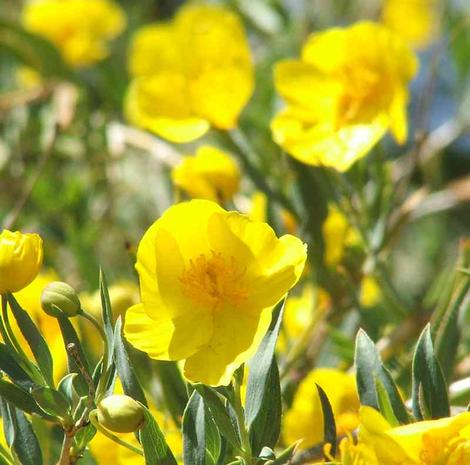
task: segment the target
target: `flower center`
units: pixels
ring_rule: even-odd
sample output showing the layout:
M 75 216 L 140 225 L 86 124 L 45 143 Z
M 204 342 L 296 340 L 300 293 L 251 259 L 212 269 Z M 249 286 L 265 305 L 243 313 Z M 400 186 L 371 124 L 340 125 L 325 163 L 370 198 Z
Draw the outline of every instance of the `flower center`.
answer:
M 182 285 L 184 294 L 192 300 L 199 303 L 212 310 L 216 310 L 225 305 L 238 306 L 247 298 L 247 291 L 242 282 L 242 278 L 246 272 L 246 268 L 241 267 L 235 257 L 231 256 L 227 258 L 223 257 L 221 253 L 217 252 L 211 251 L 211 256 L 207 257 L 203 254 L 189 261 L 189 265 L 183 272 L 179 279 Z
M 439 440 L 439 438 L 433 438 L 433 442 L 424 440 L 424 447 L 420 455 L 423 465 L 465 465 L 470 462 L 470 440 L 462 437 L 455 437 L 447 441 Z

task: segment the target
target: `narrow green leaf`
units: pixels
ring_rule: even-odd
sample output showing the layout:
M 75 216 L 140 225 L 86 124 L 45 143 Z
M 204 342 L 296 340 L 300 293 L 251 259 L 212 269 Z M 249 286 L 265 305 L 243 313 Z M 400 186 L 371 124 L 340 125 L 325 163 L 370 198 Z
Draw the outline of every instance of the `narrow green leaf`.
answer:
M 328 398 L 325 392 L 320 385 L 316 384 L 316 387 L 318 392 L 321 405 L 324 423 L 324 444 L 331 444 L 330 452 L 331 456 L 336 456 L 336 439 L 337 435 L 336 426 L 335 420 L 332 408 Z M 325 459 L 329 459 L 326 456 Z
M 146 465 L 177 465 L 176 460 L 165 439 L 157 423 L 149 411 L 145 406 L 141 406 L 144 408 L 145 416 L 145 422 L 144 426 L 139 433 L 140 440 L 144 453 Z
M 275 347 L 283 315 L 285 299 L 276 307 L 273 313 L 271 324 L 256 353 L 249 362 L 249 370 L 245 408 L 245 416 L 248 429 L 258 416 L 263 405 L 263 400 L 266 395 L 269 382 L 273 359 L 274 359 Z
M 58 391 L 55 390 L 48 387 L 41 387 L 30 391 L 34 399 L 44 412 L 52 416 L 63 418 L 66 418 L 70 416 L 71 407 L 68 401 L 64 395 Z
M 74 386 L 75 378 L 77 377 L 77 373 L 69 373 L 62 378 L 59 383 L 57 389 L 60 392 L 67 398 L 71 404 L 74 399 L 75 395 L 74 390 Z
M 205 408 L 203 399 L 199 393 L 195 390 L 191 396 L 184 412 L 183 421 L 183 457 L 185 465 L 205 465 L 206 459 L 206 453 Z
M 375 384 L 379 408 L 382 414 L 389 423 L 393 426 L 399 426 L 399 422 L 395 415 L 387 392 L 383 384 L 380 379 L 381 378 L 375 377 Z
M 220 431 L 221 435 L 225 437 L 235 449 L 239 450 L 241 448 L 239 436 L 228 413 L 224 402 L 218 393 L 213 388 L 200 384 L 194 385 L 195 390 L 202 396 L 216 424 Z
M 102 309 L 102 315 L 104 331 L 108 342 L 108 359 L 109 363 L 107 367 L 103 367 L 106 371 L 112 362 L 113 352 L 114 350 L 113 345 L 114 341 L 113 322 L 113 316 L 112 309 L 106 278 L 104 271 L 100 267 L 99 281 L 99 285 Z
M 302 441 L 303 440 L 299 440 L 288 447 L 278 454 L 278 456 L 274 460 L 266 462 L 266 465 L 282 465 L 290 463 L 299 445 Z
M 13 418 L 11 412 L 10 404 L 0 395 L 0 411 L 3 424 L 3 429 L 6 442 L 9 448 L 11 448 L 15 439 L 15 427 Z
M 162 388 L 165 404 L 168 408 L 175 422 L 179 425 L 181 421 L 185 407 L 188 402 L 188 396 L 185 382 L 182 377 L 180 370 L 175 362 L 163 361 L 155 361 L 154 366 L 158 376 Z
M 23 412 L 11 405 L 9 408 L 13 422 L 15 434 L 12 447 L 22 465 L 42 465 L 43 463 L 42 454 L 39 443 L 30 423 L 26 418 Z
M 413 413 L 417 419 L 421 420 L 429 418 L 435 419 L 450 416 L 450 409 L 446 383 L 439 363 L 435 355 L 431 338 L 429 323 L 421 334 L 417 344 L 413 358 L 412 370 L 413 374 L 412 403 Z M 420 390 L 422 393 L 422 399 L 423 407 L 420 406 Z
M 264 446 L 274 448 L 279 438 L 282 412 L 282 404 L 280 383 L 278 366 L 274 357 L 271 363 L 271 368 L 268 374 L 268 381 L 265 387 L 265 392 L 262 401 L 262 405 L 257 415 L 252 422 L 249 429 L 249 435 L 253 455 L 258 455 Z
M 222 439 L 216 424 L 206 404 L 205 407 L 205 422 L 206 444 L 206 465 L 217 465 L 222 457 L 221 458 L 222 448 Z
M 373 342 L 365 332 L 361 329 L 358 333 L 356 339 L 355 366 L 356 364 L 356 381 L 361 404 L 373 407 L 380 411 L 375 379 L 379 379 L 383 386 L 388 396 L 395 416 L 401 424 L 405 424 L 409 422 L 408 413 L 398 390 L 389 372 L 383 364 L 379 354 Z
M 125 342 L 122 336 L 122 319 L 119 317 L 116 323 L 114 334 L 114 358 L 118 375 L 121 381 L 123 387 L 124 393 L 137 400 L 147 407 L 148 406 L 144 392 L 134 370 L 129 358 Z
M 17 384 L 24 389 L 28 390 L 33 387 L 38 386 L 29 376 L 23 369 L 16 360 L 13 351 L 9 347 L 2 343 L 0 343 L 0 369 L 10 377 Z
M 36 403 L 34 399 L 28 392 L 12 383 L 7 381 L 3 379 L 0 379 L 0 396 L 18 408 L 30 414 L 36 413 L 42 415 L 43 413 Z
M 54 386 L 53 375 L 53 360 L 50 351 L 46 342 L 42 335 L 29 315 L 26 311 L 22 309 L 15 298 L 12 294 L 8 294 L 7 299 L 13 314 L 20 329 L 31 350 L 43 376 L 49 386 Z

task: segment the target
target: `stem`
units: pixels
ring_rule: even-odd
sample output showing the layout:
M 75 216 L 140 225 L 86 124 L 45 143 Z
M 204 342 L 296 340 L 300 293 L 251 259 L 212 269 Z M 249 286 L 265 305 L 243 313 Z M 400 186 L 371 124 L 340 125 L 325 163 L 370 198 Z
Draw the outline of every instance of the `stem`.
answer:
M 121 439 L 100 425 L 97 418 L 97 414 L 96 410 L 92 410 L 94 411 L 90 412 L 89 419 L 92 425 L 100 432 L 113 441 L 122 446 L 144 457 L 143 451 L 141 449 L 134 446 Z
M 73 439 L 73 435 L 71 435 L 68 431 L 64 431 L 64 437 L 60 456 L 59 460 L 57 464 L 58 465 L 71 465 L 71 462 L 70 449 L 72 445 Z
M 236 375 L 233 380 L 234 392 L 234 396 L 232 405 L 235 412 L 240 433 L 240 437 L 242 449 L 243 459 L 246 464 L 247 465 L 251 464 L 252 460 L 252 454 L 250 441 L 248 433 L 245 422 L 244 411 L 241 400 L 240 381 Z
M 98 383 L 96 391 L 96 402 L 99 403 L 105 391 L 108 379 L 108 367 L 109 359 L 108 355 L 109 347 L 108 341 L 106 335 L 102 326 L 94 316 L 84 310 L 79 314 L 92 323 L 99 333 L 103 341 L 104 345 L 104 352 L 102 362 L 102 374 Z

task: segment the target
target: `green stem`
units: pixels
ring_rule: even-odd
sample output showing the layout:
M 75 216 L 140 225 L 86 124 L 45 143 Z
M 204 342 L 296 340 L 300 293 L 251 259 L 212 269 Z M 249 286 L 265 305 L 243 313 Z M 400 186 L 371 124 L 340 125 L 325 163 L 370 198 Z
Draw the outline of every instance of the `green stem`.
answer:
M 246 428 L 244 413 L 241 398 L 241 383 L 238 377 L 236 375 L 233 380 L 234 392 L 234 396 L 232 405 L 235 412 L 240 433 L 240 437 L 242 449 L 243 459 L 246 465 L 251 464 L 252 460 L 252 453 L 250 441 L 248 432 Z
M 113 441 L 122 446 L 142 456 L 145 456 L 142 450 L 132 445 L 121 439 L 100 425 L 97 418 L 97 414 L 96 410 L 92 410 L 94 411 L 90 412 L 89 419 L 93 426 L 100 432 Z
M 99 403 L 103 395 L 107 385 L 109 372 L 108 367 L 109 359 L 108 355 L 109 349 L 109 344 L 106 335 L 102 326 L 94 316 L 84 310 L 79 314 L 92 323 L 99 333 L 103 341 L 104 345 L 104 350 L 102 362 L 102 372 L 96 391 L 96 403 Z

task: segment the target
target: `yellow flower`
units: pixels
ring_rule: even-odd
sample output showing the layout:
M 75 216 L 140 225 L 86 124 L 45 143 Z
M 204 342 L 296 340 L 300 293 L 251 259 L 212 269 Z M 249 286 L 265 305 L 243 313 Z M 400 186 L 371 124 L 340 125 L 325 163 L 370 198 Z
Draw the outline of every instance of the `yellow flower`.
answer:
M 117 3 L 110 0 L 34 0 L 28 2 L 23 10 L 22 21 L 27 30 L 42 36 L 52 42 L 61 52 L 64 58 L 71 66 L 79 68 L 92 64 L 106 57 L 109 53 L 107 42 L 117 36 L 124 29 L 126 21 L 124 13 Z
M 239 187 L 240 177 L 240 172 L 238 166 L 230 156 L 223 152 L 213 147 L 204 145 L 198 148 L 195 156 L 190 156 L 184 157 L 180 163 L 173 169 L 171 174 L 174 185 L 185 191 L 190 197 L 210 200 L 221 203 L 230 200 L 237 191 Z
M 142 303 L 130 308 L 126 314 L 125 335 L 133 345 L 155 359 L 166 360 L 185 360 L 184 373 L 189 380 L 210 385 L 229 384 L 233 371 L 253 355 L 270 322 L 272 309 L 297 281 L 303 269 L 306 258 L 306 246 L 296 237 L 285 235 L 278 239 L 267 224 L 253 221 L 237 212 L 227 212 L 215 203 L 204 200 L 195 200 L 172 206 L 147 231 L 139 244 L 136 267 L 139 274 Z
M 41 293 L 44 287 L 50 283 L 59 279 L 58 275 L 53 270 L 49 270 L 39 274 L 29 285 L 14 295 L 21 307 L 30 315 L 45 339 L 53 356 L 54 368 L 54 378 L 57 382 L 66 372 L 67 366 L 67 357 L 59 326 L 56 318 L 48 315 L 42 310 L 40 301 Z M 26 353 L 33 356 L 27 343 L 23 338 L 21 332 L 13 317 L 11 321 L 15 335 Z
M 254 85 L 253 70 L 249 47 L 242 24 L 236 15 L 223 6 L 198 4 L 183 7 L 171 22 L 145 26 L 136 33 L 130 51 L 129 69 L 133 78 L 128 91 L 125 107 L 126 114 L 131 123 L 149 130 L 173 142 L 187 142 L 202 136 L 212 126 L 226 130 L 233 128 L 237 125 L 238 116 L 252 94 Z
M 328 215 L 323 225 L 322 231 L 325 245 L 325 263 L 329 266 L 334 266 L 341 262 L 346 247 L 356 245 L 360 243 L 360 238 L 359 234 L 349 223 L 346 217 L 335 207 L 330 207 Z
M 43 245 L 41 237 L 36 234 L 24 234 L 20 232 L 12 232 L 8 230 L 3 230 L 0 234 L 0 294 L 11 292 L 15 292 L 27 286 L 37 275 L 41 267 L 43 258 Z
M 385 25 L 398 34 L 411 45 L 416 48 L 422 48 L 428 45 L 435 36 L 438 28 L 438 10 L 439 2 L 436 0 L 384 0 L 384 4 L 382 12 L 382 21 Z
M 283 431 L 284 438 L 287 443 L 292 443 L 300 439 L 304 440 L 301 445 L 302 448 L 308 448 L 321 443 L 324 439 L 324 424 L 320 399 L 315 384 L 319 384 L 327 394 L 335 417 L 338 435 L 343 435 L 354 430 L 358 424 L 359 400 L 354 376 L 332 368 L 320 368 L 312 371 L 301 383 L 296 393 L 292 407 L 286 414 L 284 418 Z
M 272 120 L 273 139 L 295 158 L 307 164 L 328 166 L 344 172 L 358 159 L 366 155 L 382 136 L 390 129 L 398 143 L 403 143 L 407 136 L 406 106 L 408 99 L 407 83 L 416 73 L 417 63 L 415 55 L 399 38 L 383 26 L 370 22 L 360 22 L 347 28 L 334 28 L 324 32 L 312 34 L 304 45 L 301 60 L 286 60 L 277 64 L 274 75 L 276 88 L 288 105 Z
M 470 461 L 470 412 L 462 413 L 454 417 L 444 418 L 437 420 L 423 421 L 403 426 L 393 427 L 375 410 L 369 407 L 361 407 L 358 446 L 351 445 L 351 440 L 345 440 L 346 444 L 340 446 L 343 453 L 343 463 L 347 465 L 354 463 L 362 463 L 373 465 L 467 465 Z M 363 462 L 353 461 L 366 456 L 370 459 Z
M 376 306 L 380 302 L 382 295 L 381 289 L 376 280 L 376 279 L 371 276 L 367 275 L 362 278 L 359 299 L 361 306 L 367 308 Z

